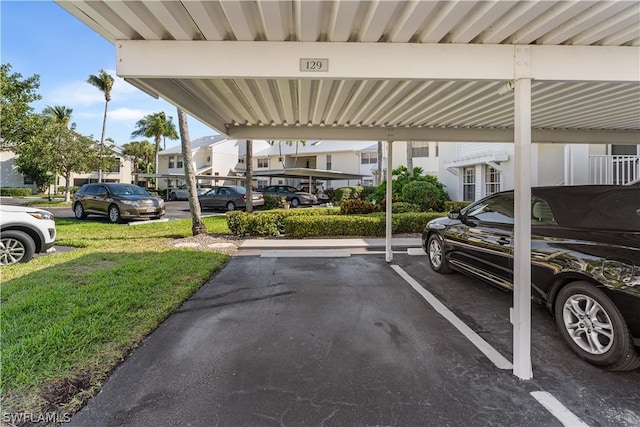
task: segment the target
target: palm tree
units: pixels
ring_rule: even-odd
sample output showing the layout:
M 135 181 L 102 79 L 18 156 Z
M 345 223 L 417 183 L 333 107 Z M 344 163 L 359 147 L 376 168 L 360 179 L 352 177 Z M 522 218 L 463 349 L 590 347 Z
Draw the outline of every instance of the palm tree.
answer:
M 55 122 L 62 124 L 68 128 L 73 109 L 60 105 L 55 105 L 54 107 L 46 106 L 43 110 L 43 114 L 48 117 Z
M 207 229 L 201 217 L 201 209 L 197 195 L 197 191 L 194 167 L 192 161 L 192 148 L 188 130 L 187 116 L 186 112 L 178 107 L 177 109 L 181 143 L 184 162 L 184 167 L 189 197 L 189 205 L 192 217 L 192 235 L 207 234 Z
M 122 146 L 123 154 L 129 156 L 133 157 L 133 171 L 135 175 L 134 183 L 138 185 L 138 174 L 141 170 L 140 165 L 141 161 L 145 161 L 147 169 L 149 166 L 150 161 L 153 154 L 153 147 L 149 141 L 143 140 L 145 141 L 133 141 Z
M 114 78 L 103 69 L 101 69 L 97 75 L 89 75 L 87 82 L 100 90 L 104 94 L 105 100 L 105 105 L 100 145 L 101 149 L 104 144 L 106 127 L 108 104 L 111 99 L 111 92 L 114 82 Z M 102 164 L 98 170 L 98 181 L 102 183 Z
M 136 123 L 136 130 L 130 135 L 133 137 L 141 137 L 154 138 L 155 144 L 155 171 L 157 174 L 158 168 L 158 161 L 160 145 L 163 136 L 173 140 L 178 139 L 178 135 L 175 126 L 172 122 L 172 117 L 167 117 L 164 112 L 159 112 L 153 114 L 147 115 L 137 122 Z M 156 189 L 158 189 L 158 181 L 156 178 Z

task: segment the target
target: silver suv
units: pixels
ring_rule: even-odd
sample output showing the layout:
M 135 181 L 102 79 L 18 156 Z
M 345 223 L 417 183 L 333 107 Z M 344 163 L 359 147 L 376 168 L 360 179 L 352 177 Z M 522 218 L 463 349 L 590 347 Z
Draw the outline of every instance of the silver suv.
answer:
M 20 262 L 27 262 L 37 253 L 47 252 L 54 244 L 56 236 L 55 222 L 51 213 L 40 209 L 24 206 L 2 205 L 0 207 L 0 265 L 8 265 Z

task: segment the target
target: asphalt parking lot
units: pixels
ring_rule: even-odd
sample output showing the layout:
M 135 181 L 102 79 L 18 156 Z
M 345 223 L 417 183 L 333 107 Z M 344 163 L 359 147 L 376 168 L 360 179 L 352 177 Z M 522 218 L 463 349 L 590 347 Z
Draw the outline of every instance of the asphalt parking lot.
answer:
M 155 426 L 159 425 L 226 426 L 484 426 L 488 425 L 547 426 L 577 425 L 600 426 L 640 426 L 640 370 L 623 373 L 607 372 L 582 362 L 565 346 L 544 308 L 534 306 L 532 339 L 533 381 L 520 381 L 507 369 L 498 368 L 398 274 L 400 270 L 424 287 L 507 359 L 511 360 L 511 326 L 507 318 L 512 295 L 457 274 L 442 276 L 429 271 L 424 257 L 396 253 L 391 267 L 380 252 L 353 251 L 354 255 L 344 257 L 344 251 L 335 251 L 335 256 L 266 256 L 268 251 L 242 250 L 152 334 L 114 373 L 101 392 L 71 419 L 71 426 Z

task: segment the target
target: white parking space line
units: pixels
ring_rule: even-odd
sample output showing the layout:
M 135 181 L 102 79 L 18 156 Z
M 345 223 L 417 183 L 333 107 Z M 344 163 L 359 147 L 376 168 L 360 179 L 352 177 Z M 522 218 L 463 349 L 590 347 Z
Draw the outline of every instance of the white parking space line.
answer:
M 296 258 L 311 257 L 315 258 L 322 257 L 328 258 L 329 257 L 333 258 L 338 257 L 350 257 L 352 253 L 348 250 L 316 250 L 310 249 L 308 250 L 263 250 L 261 253 L 261 257 L 290 258 Z
M 466 337 L 499 369 L 513 369 L 513 364 L 492 347 L 474 331 L 463 322 L 450 310 L 432 294 L 425 289 L 398 265 L 391 265 L 391 267 L 425 299 L 434 309 L 444 317 Z
M 542 391 L 529 393 L 541 404 L 565 426 L 568 427 L 588 427 L 588 425 L 570 411 L 550 393 Z
M 408 248 L 407 251 L 408 255 L 413 256 L 425 256 L 427 255 L 425 251 L 421 248 Z

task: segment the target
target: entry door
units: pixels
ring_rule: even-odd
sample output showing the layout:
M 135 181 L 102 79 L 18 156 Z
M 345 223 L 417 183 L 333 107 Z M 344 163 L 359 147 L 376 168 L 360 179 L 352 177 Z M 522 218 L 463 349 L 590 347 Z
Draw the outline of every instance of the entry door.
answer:
M 471 206 L 464 212 L 459 225 L 451 227 L 446 234 L 446 239 L 452 246 L 450 254 L 450 262 L 456 266 L 483 278 L 490 283 L 507 288 L 513 288 L 513 222 L 514 200 L 512 194 L 501 194 L 477 203 Z

